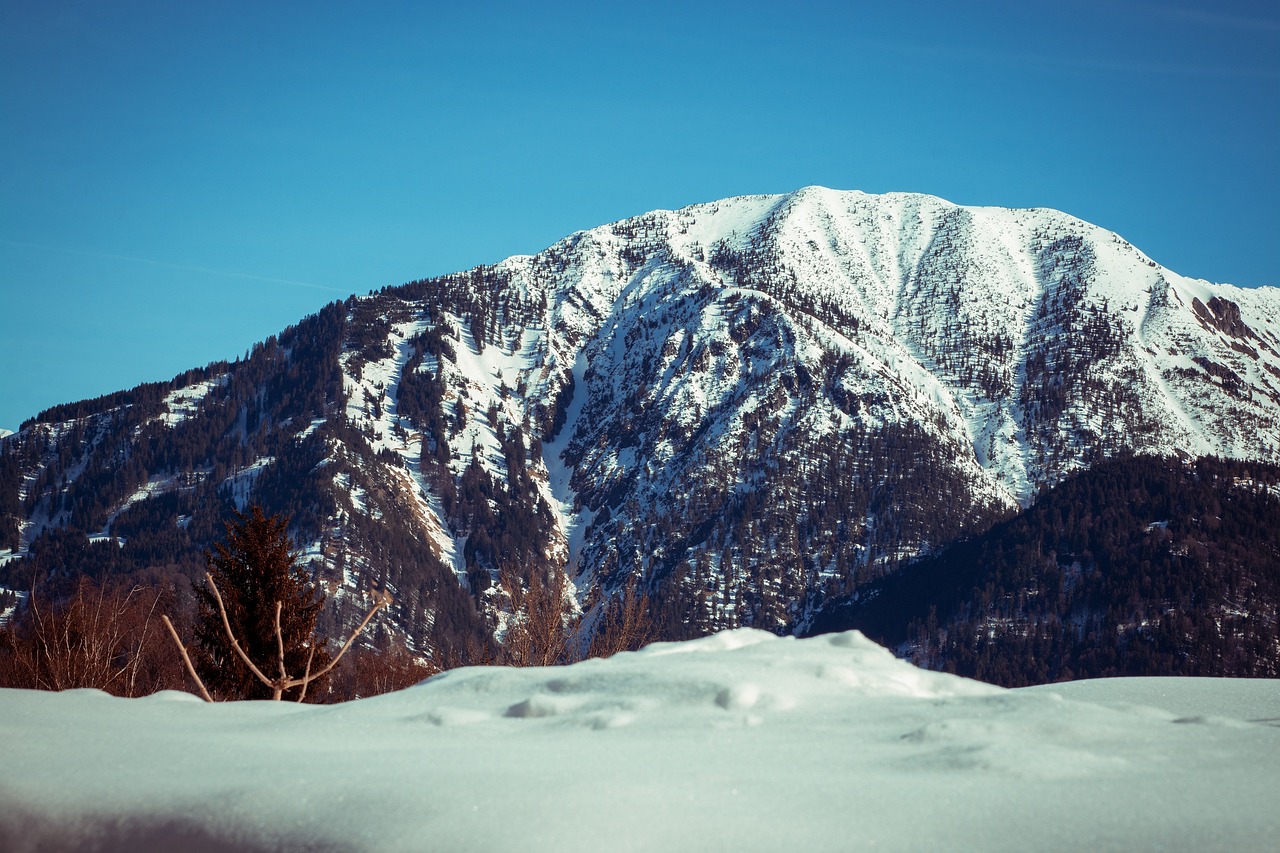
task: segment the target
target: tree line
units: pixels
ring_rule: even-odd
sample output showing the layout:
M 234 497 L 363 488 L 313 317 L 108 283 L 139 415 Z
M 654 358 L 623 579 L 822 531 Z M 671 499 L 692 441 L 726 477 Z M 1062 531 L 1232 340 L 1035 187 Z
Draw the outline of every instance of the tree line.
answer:
M 370 590 L 366 598 L 373 603 L 364 620 L 342 642 L 329 638 L 318 623 L 327 595 L 300 564 L 289 535 L 288 517 L 267 515 L 256 504 L 244 513 L 235 512 L 225 526 L 225 538 L 205 553 L 206 576 L 185 590 L 173 584 L 79 577 L 73 587 L 55 598 L 34 587 L 26 605 L 0 631 L 0 687 L 54 690 L 94 687 L 119 696 L 142 696 L 164 689 L 193 690 L 212 700 L 271 699 L 318 702 L 342 701 L 405 688 L 449 667 L 472 664 L 528 666 L 561 664 L 638 648 L 651 638 L 650 602 L 631 585 L 620 599 L 602 608 L 592 632 L 586 633 L 562 572 L 529 572 L 527 582 L 511 568 L 502 570 L 499 586 L 512 614 L 501 641 L 437 650 L 433 657 L 413 653 L 402 637 L 360 637 L 375 612 L 393 601 L 386 590 Z

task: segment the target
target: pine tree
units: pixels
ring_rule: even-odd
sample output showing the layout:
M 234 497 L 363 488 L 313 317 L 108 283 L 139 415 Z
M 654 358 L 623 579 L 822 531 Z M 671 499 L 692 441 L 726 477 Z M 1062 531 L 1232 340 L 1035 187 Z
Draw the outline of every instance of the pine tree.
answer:
M 286 516 L 266 516 L 260 506 L 254 505 L 247 514 L 237 512 L 226 525 L 226 541 L 215 544 L 205 555 L 209 574 L 221 595 L 232 631 L 247 655 L 265 672 L 275 672 L 283 643 L 284 668 L 291 674 L 320 671 L 330 660 L 325 640 L 315 636 L 315 622 L 325 600 L 324 592 L 316 589 L 298 563 L 287 531 L 289 520 Z M 260 681 L 236 655 L 227 636 L 213 591 L 203 584 L 194 585 L 200 612 L 195 667 L 210 691 L 224 699 L 271 699 L 272 689 Z M 317 698 L 323 696 L 323 681 L 316 681 L 306 695 Z M 288 689 L 283 698 L 296 698 L 302 687 Z M 279 638 L 276 629 L 277 601 L 281 603 Z

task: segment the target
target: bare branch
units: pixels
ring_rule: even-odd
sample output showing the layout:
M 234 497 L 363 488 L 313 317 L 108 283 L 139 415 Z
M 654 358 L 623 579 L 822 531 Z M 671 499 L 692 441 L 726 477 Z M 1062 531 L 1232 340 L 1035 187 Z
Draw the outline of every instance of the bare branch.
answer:
M 315 653 L 316 646 L 313 638 L 310 648 L 307 662 L 302 680 L 301 690 L 297 702 L 301 703 L 304 701 L 311 678 L 311 668 Z
M 133 695 L 136 688 L 140 660 L 152 625 L 151 619 L 160 603 L 161 595 L 157 590 L 153 597 L 150 610 L 148 612 L 132 658 L 132 669 L 129 679 L 129 695 Z M 129 598 L 139 590 L 139 586 L 135 585 L 129 594 Z
M 364 629 L 379 610 L 391 603 L 393 599 L 387 591 L 383 590 L 378 594 L 378 599 L 359 626 L 353 631 L 337 654 L 326 667 L 314 674 L 309 676 L 309 680 L 315 680 L 322 677 L 334 668 L 353 643 L 355 639 Z M 295 679 L 287 686 L 296 686 L 303 681 Z
M 162 615 L 161 618 L 178 647 L 188 672 L 198 686 L 205 701 L 210 702 L 214 701 L 196 672 L 184 645 L 167 615 Z
M 267 677 L 248 656 L 234 635 L 223 600 L 211 573 L 206 573 L 206 577 L 215 598 L 226 634 L 238 656 L 262 683 L 273 690 L 273 700 L 280 700 L 284 691 L 296 687 L 303 687 L 297 701 L 303 701 L 310 683 L 323 677 L 335 667 L 378 611 L 392 602 L 392 596 L 385 590 L 378 593 L 376 602 L 359 625 L 350 635 L 336 656 L 322 670 L 311 672 L 316 649 L 313 638 L 304 674 L 299 678 L 293 678 L 288 675 L 286 667 L 281 616 L 283 604 L 277 601 L 275 623 L 279 661 L 280 677 L 273 679 Z M 183 648 L 184 660 L 188 660 L 188 669 L 194 674 Z
M 282 681 L 287 679 L 288 677 L 285 665 L 285 654 L 281 623 L 281 615 L 283 603 L 277 600 L 275 615 L 275 629 L 278 647 L 278 651 L 280 678 Z
M 235 637 L 230 624 L 225 605 L 211 573 L 207 572 L 205 576 L 213 592 L 227 635 L 231 642 L 234 649 L 244 663 L 248 666 L 252 673 L 262 681 L 264 685 L 275 688 L 276 682 L 264 675 L 259 668 L 255 665 L 242 648 Z

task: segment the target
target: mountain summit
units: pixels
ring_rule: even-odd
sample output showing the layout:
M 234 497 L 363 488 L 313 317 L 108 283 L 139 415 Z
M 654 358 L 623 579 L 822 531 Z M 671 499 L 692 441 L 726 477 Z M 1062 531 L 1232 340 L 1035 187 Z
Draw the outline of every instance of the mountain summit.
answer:
M 1280 463 L 1280 289 L 1215 285 L 1178 276 L 1110 232 L 1056 211 L 966 207 L 918 194 L 871 195 L 809 187 L 783 196 L 748 196 L 644 215 L 573 234 L 543 252 L 338 302 L 258 346 L 245 361 L 214 364 L 160 384 L 47 410 L 0 445 L 0 554 L 11 587 L 36 569 L 98 573 L 161 566 L 193 572 L 227 512 L 252 500 L 292 515 L 294 537 L 329 590 L 333 623 L 349 621 L 372 583 L 389 586 L 397 600 L 383 626 L 424 651 L 500 631 L 507 602 L 496 579 L 565 568 L 588 612 L 635 580 L 658 601 L 658 626 L 673 639 L 731 626 L 794 629 L 826 599 L 892 572 L 904 561 L 990 528 L 1072 473 L 1116 455 L 1221 456 Z

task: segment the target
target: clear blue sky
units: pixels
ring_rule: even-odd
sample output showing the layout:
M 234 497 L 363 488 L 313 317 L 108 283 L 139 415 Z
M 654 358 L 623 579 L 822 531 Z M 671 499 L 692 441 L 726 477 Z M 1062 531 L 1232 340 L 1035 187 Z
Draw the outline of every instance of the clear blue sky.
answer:
M 847 190 L 928 192 L 959 203 L 1054 207 L 1114 230 L 1178 273 L 1244 285 L 1280 284 L 1280 10 L 1275 3 L 978 2 L 484 3 L 83 2 L 0 0 L 0 426 L 12 429 L 47 406 L 172 377 L 183 369 L 242 354 L 250 345 L 344 295 L 539 250 L 570 232 L 656 208 L 818 184 Z

